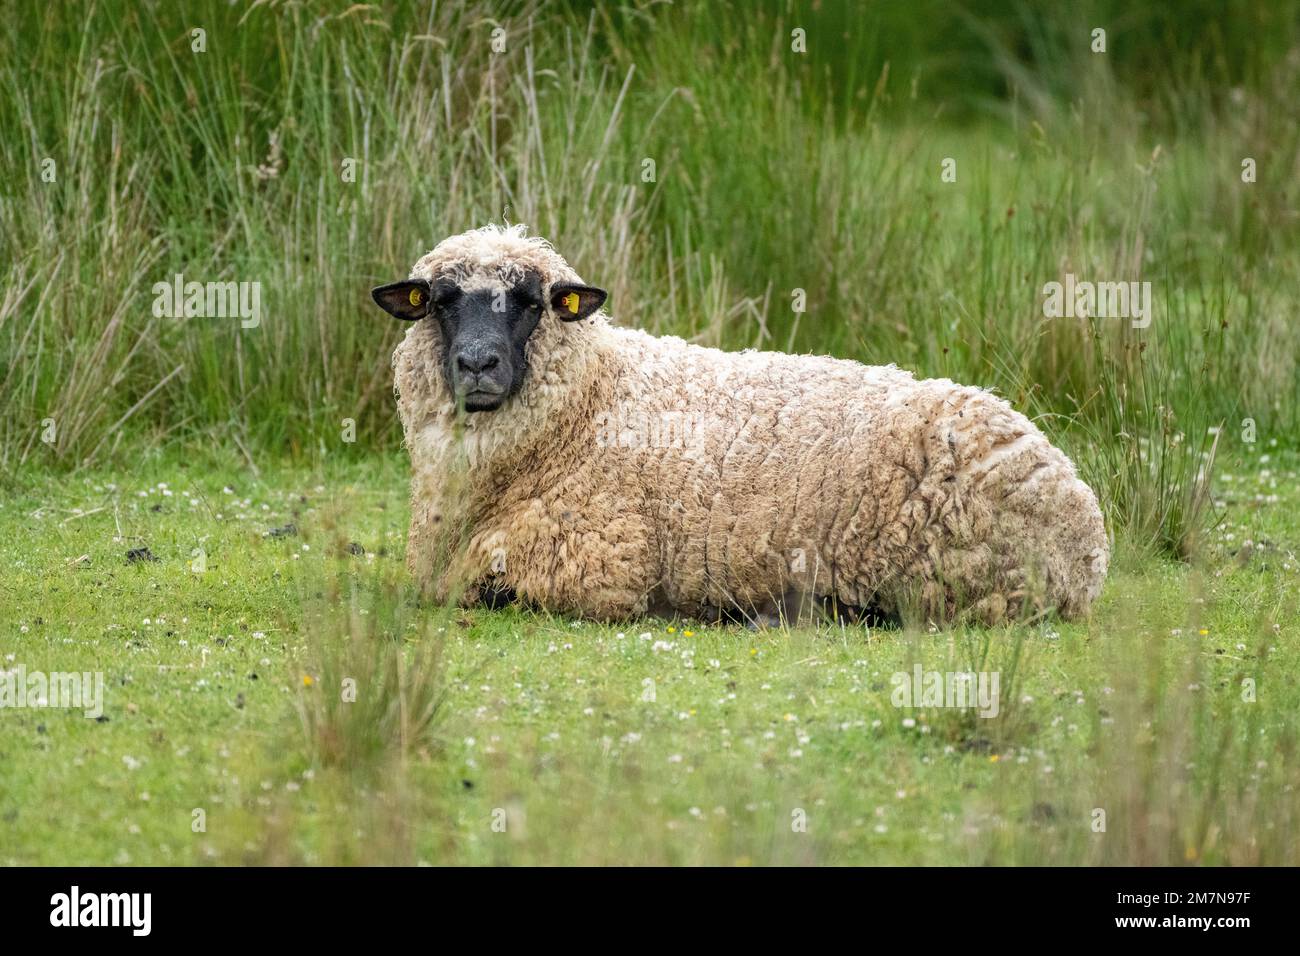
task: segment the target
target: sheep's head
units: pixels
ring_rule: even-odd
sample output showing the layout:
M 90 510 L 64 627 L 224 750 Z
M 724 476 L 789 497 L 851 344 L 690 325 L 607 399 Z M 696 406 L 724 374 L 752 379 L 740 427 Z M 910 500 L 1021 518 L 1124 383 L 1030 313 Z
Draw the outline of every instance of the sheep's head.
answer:
M 466 412 L 495 411 L 522 387 L 527 370 L 529 341 L 543 321 L 575 322 L 589 317 L 601 307 L 607 295 L 603 290 L 582 284 L 564 261 L 544 240 L 525 238 L 522 229 L 488 227 L 448 238 L 417 263 L 410 279 L 378 287 L 371 292 L 376 303 L 391 315 L 406 321 L 432 320 L 439 328 L 442 351 L 441 366 L 447 389 Z

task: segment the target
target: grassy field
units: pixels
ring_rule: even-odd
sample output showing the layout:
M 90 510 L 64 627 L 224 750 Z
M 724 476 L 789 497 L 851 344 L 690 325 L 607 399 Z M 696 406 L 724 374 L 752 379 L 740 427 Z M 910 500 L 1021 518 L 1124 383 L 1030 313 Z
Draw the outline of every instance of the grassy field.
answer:
M 585 2 L 76 4 L 19 0 L 0 44 L 0 672 L 102 672 L 104 714 L 54 707 L 0 708 L 0 863 L 1101 863 L 1300 864 L 1300 483 L 1300 112 L 1300 2 L 1293 0 L 1088 1 L 1081 3 Z M 608 289 L 616 321 L 713 345 L 828 353 L 994 388 L 1035 419 L 1097 489 L 1117 553 L 1102 600 L 1089 621 L 984 629 L 736 629 L 651 619 L 609 628 L 528 611 L 421 607 L 403 568 L 407 474 L 388 358 L 402 330 L 370 304 L 369 288 L 398 278 L 442 236 L 505 219 L 549 237 L 587 280 Z M 1043 287 L 1065 279 L 1152 283 L 1152 320 L 1045 318 Z M 999 714 L 895 704 L 893 677 L 914 669 L 1000 674 Z M 154 285 L 187 280 L 258 283 L 259 321 L 158 315 Z
M 55 488 L 36 482 L 7 499 L 0 513 L 4 668 L 103 671 L 106 683 L 102 721 L 65 709 L 6 711 L 0 798 L 4 863 L 987 863 L 1296 864 L 1300 835 L 1297 762 L 1300 463 L 1294 454 L 1262 454 L 1230 463 L 1215 490 L 1225 516 L 1197 566 L 1135 555 L 1123 548 L 1097 614 L 1087 623 L 932 633 L 923 629 L 758 631 L 650 619 L 610 628 L 527 612 L 418 608 L 403 573 L 404 463 L 391 456 L 317 471 L 287 468 L 256 478 L 242 468 L 151 458 L 130 476 L 92 472 Z M 892 674 L 925 670 L 998 670 L 1003 682 L 995 718 L 938 707 L 894 707 Z M 342 704 L 343 677 L 357 680 L 356 702 Z M 158 559 L 128 562 L 127 551 L 142 547 Z

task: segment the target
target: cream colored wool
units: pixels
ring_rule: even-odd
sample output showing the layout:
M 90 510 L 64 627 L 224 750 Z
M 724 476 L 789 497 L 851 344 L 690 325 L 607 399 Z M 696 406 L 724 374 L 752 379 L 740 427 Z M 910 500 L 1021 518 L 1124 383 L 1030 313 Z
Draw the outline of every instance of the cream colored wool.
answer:
M 890 611 L 914 606 L 935 620 L 967 612 L 986 622 L 1055 608 L 1068 617 L 1084 614 L 1101 589 L 1110 551 L 1098 502 L 1069 461 L 1030 421 L 988 391 L 943 380 L 915 380 L 909 372 L 830 358 L 755 351 L 730 353 L 610 325 L 603 312 L 581 322 L 560 322 L 548 307 L 528 345 L 528 369 L 521 391 L 495 411 L 458 417 L 441 371 L 442 337 L 434 318 L 415 322 L 393 356 L 399 407 L 414 471 L 408 565 L 418 582 L 437 599 L 475 600 L 487 588 L 509 588 L 520 599 L 554 611 L 611 619 L 672 610 L 694 616 L 769 611 L 792 594 Z M 513 283 L 527 269 L 539 271 L 545 284 L 583 281 L 544 240 L 525 237 L 522 229 L 487 227 L 447 239 L 414 266 L 412 278 L 454 277 L 467 289 Z

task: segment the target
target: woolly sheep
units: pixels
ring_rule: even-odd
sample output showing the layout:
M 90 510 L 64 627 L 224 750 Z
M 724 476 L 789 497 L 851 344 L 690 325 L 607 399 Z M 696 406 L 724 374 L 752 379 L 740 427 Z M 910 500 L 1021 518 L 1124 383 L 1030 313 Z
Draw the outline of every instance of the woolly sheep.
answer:
M 522 227 L 488 227 L 447 238 L 415 264 L 410 279 L 373 290 L 378 304 L 412 324 L 393 356 L 398 407 L 413 468 L 407 562 L 415 579 L 433 599 L 469 602 L 510 597 L 548 610 L 609 620 L 656 613 L 766 620 L 821 601 L 849 614 L 919 612 L 933 621 L 969 617 L 988 623 L 1054 611 L 1070 618 L 1084 614 L 1100 591 L 1110 555 L 1099 502 L 1068 460 L 1028 419 L 986 390 L 828 357 L 749 351 L 731 353 L 611 325 L 601 309 L 606 293 L 587 285 L 545 239 L 527 237 Z

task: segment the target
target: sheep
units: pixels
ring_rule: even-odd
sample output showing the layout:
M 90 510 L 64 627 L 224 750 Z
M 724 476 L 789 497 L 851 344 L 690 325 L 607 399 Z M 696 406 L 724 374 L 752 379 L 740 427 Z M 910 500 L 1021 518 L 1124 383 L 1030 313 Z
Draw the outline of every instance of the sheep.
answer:
M 411 324 L 393 356 L 396 398 L 413 470 L 407 564 L 416 582 L 434 601 L 518 601 L 559 613 L 610 621 L 652 614 L 757 621 L 827 605 L 846 615 L 920 613 L 933 622 L 969 619 L 988 624 L 1055 613 L 1067 618 L 1085 615 L 1100 591 L 1109 560 L 1109 543 L 1097 499 L 1067 458 L 1029 420 L 991 392 L 941 379 L 916 380 L 907 370 L 818 356 L 755 351 L 728 352 L 612 325 L 602 309 L 607 293 L 586 284 L 550 244 L 519 227 L 488 226 L 448 238 L 416 262 L 409 279 L 372 290 L 377 304 Z

